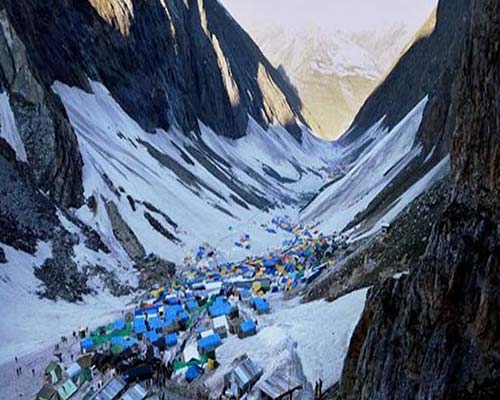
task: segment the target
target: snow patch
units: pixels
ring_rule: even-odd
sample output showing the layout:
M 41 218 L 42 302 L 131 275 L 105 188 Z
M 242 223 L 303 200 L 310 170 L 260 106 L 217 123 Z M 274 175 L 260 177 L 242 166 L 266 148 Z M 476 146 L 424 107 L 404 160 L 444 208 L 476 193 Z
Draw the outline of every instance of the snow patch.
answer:
M 4 92 L 0 94 L 0 137 L 6 140 L 9 145 L 15 150 L 17 161 L 27 162 L 27 158 L 25 148 L 16 126 L 14 115 L 9 102 L 9 98 L 8 93 Z

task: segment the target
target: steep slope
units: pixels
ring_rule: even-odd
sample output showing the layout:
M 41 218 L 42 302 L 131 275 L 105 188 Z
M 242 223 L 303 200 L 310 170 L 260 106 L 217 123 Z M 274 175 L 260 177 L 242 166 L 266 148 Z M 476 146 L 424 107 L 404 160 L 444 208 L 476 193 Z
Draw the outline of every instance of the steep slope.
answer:
M 180 262 L 206 240 L 230 257 L 239 258 L 279 243 L 286 237 L 264 233 L 259 228 L 275 210 L 289 211 L 308 200 L 324 180 L 334 162 L 335 148 L 315 138 L 307 127 L 297 95 L 217 0 L 160 0 L 4 1 L 0 5 L 0 260 L 1 304 L 13 304 L 4 312 L 12 328 L 0 330 L 0 336 L 10 353 L 56 336 L 65 324 L 38 332 L 21 320 L 36 307 L 38 321 L 48 321 L 54 314 L 71 319 L 78 306 L 59 301 L 75 302 L 86 307 L 80 323 L 97 318 L 122 303 L 112 296 L 126 295 L 172 273 L 172 262 Z M 235 248 L 234 243 L 244 232 L 252 235 L 251 249 Z M 24 302 L 14 300 L 22 294 Z
M 464 38 L 469 22 L 468 1 L 455 1 L 443 0 L 439 3 L 435 28 L 426 38 L 425 35 L 433 25 L 433 15 L 417 36 L 417 40 L 406 52 L 383 82 L 368 99 L 356 117 L 352 126 L 340 140 L 345 168 L 349 172 L 325 188 L 303 212 L 302 216 L 305 221 L 317 220 L 325 231 L 337 231 L 348 230 L 353 237 L 375 232 L 385 223 L 390 223 L 401 207 L 447 173 L 447 157 L 450 150 L 451 136 L 455 126 L 455 112 L 453 99 L 456 94 L 456 79 L 464 49 Z
M 59 202 L 70 205 L 81 204 L 81 163 L 73 135 L 57 99 L 49 89 L 55 80 L 90 91 L 88 79 L 102 82 L 125 110 L 148 131 L 157 128 L 167 129 L 176 123 L 186 132 L 197 129 L 197 120 L 201 121 L 220 134 L 235 138 L 244 136 L 249 114 L 264 128 L 275 122 L 287 127 L 300 141 L 299 121 L 305 122 L 300 113 L 300 101 L 282 78 L 270 65 L 247 35 L 226 13 L 223 7 L 215 0 L 199 1 L 145 2 L 123 0 L 89 1 L 6 1 L 2 3 L 3 49 L 2 53 L 3 85 L 10 94 L 15 113 L 19 114 L 18 131 L 26 146 L 27 157 L 34 171 L 36 182 Z M 34 126 L 42 126 L 43 132 L 34 132 Z
M 500 56 L 498 44 L 500 33 L 500 4 L 493 0 L 471 0 L 472 23 L 459 80 L 459 88 L 456 100 L 456 129 L 451 156 L 455 181 L 450 203 L 445 214 L 436 226 L 424 260 L 413 268 L 409 276 L 396 280 L 391 280 L 371 291 L 363 316 L 356 329 L 344 367 L 341 388 L 342 399 L 352 399 L 496 399 L 500 390 L 500 381 L 498 345 L 500 341 L 499 317 L 500 303 L 500 238 L 499 234 L 500 218 L 499 188 L 500 184 L 500 112 L 498 106 L 498 92 L 500 88 Z

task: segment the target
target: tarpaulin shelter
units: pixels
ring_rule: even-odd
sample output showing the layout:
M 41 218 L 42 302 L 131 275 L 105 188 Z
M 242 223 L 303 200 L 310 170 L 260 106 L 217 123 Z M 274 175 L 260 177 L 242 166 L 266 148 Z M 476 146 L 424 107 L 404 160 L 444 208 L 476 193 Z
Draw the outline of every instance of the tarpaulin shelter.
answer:
M 257 328 L 255 322 L 252 320 L 245 320 L 247 321 L 243 321 L 240 325 L 240 328 L 238 336 L 241 338 L 243 338 L 255 335 L 257 332 Z
M 186 380 L 190 383 L 192 382 L 201 376 L 204 372 L 203 368 L 202 368 L 197 365 L 192 365 L 190 366 L 189 366 L 186 372 Z
M 254 309 L 258 314 L 269 313 L 270 309 L 269 305 L 265 300 L 260 297 L 255 297 L 251 299 L 251 304 Z
M 111 380 L 105 384 L 101 390 L 94 396 L 93 400 L 117 400 L 120 395 L 126 387 L 126 384 L 121 378 L 117 377 Z
M 81 352 L 84 353 L 85 353 L 92 350 L 94 347 L 94 343 L 92 338 L 88 338 L 81 340 L 80 344 Z
M 45 374 L 50 383 L 55 384 L 56 384 L 62 380 L 63 374 L 63 370 L 61 366 L 56 362 L 52 360 L 51 360 L 45 370 Z
M 75 362 L 68 366 L 67 370 L 66 368 L 66 373 L 68 377 L 74 380 L 79 376 L 82 371 L 82 369 L 80 365 L 76 362 Z
M 72 397 L 78 390 L 77 386 L 75 384 L 71 379 L 67 379 L 57 390 L 59 396 L 62 400 L 66 400 Z
M 263 374 L 263 370 L 256 365 L 245 353 L 244 355 L 237 359 L 233 362 L 234 368 L 224 376 L 224 385 L 233 392 L 236 391 L 235 396 L 240 397 L 245 393 L 249 392 L 252 387 L 260 378 Z
M 209 352 L 214 350 L 222 344 L 221 337 L 216 333 L 209 336 L 203 338 L 198 341 L 198 349 L 201 354 Z
M 126 325 L 125 319 L 119 319 L 114 322 L 113 327 L 115 331 L 120 331 L 125 329 Z
M 42 387 L 36 396 L 36 400 L 59 400 L 58 394 L 56 390 L 50 385 L 46 383 Z
M 143 388 L 140 384 L 135 384 L 128 389 L 122 397 L 121 400 L 144 400 L 147 396 L 147 390 Z

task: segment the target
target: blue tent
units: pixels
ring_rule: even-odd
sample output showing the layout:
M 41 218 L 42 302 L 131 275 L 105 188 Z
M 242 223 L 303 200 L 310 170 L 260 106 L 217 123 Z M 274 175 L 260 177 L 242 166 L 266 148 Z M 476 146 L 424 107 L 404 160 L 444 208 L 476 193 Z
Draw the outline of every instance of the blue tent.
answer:
M 255 310 L 259 313 L 266 313 L 270 311 L 270 308 L 268 303 L 263 299 L 259 297 L 255 297 L 251 299 L 251 304 Z
M 136 319 L 134 322 L 134 332 L 137 334 L 142 334 L 146 332 L 147 330 L 144 320 L 140 319 Z
M 215 299 L 215 300 L 213 304 L 209 307 L 209 313 L 212 318 L 218 317 L 224 315 L 228 315 L 231 311 L 231 305 L 226 301 L 224 297 L 220 296 Z
M 169 346 L 174 346 L 176 345 L 178 340 L 177 338 L 177 334 L 173 333 L 166 335 L 166 345 Z
M 180 304 L 180 301 L 178 297 L 176 296 L 171 295 L 167 297 L 166 296 L 166 301 L 168 305 L 176 305 Z
M 196 365 L 189 366 L 186 372 L 186 380 L 190 383 L 192 382 L 201 376 L 204 372 L 204 370 L 200 367 Z
M 178 317 L 179 321 L 187 321 L 189 318 L 189 314 L 185 311 L 184 310 L 182 311 L 178 314 Z
M 186 302 L 186 306 L 189 311 L 192 311 L 198 308 L 198 303 L 194 300 L 189 300 Z
M 119 331 L 124 330 L 126 325 L 125 320 L 126 319 L 119 319 L 114 322 L 113 328 L 115 331 Z
M 256 332 L 256 326 L 254 321 L 252 320 L 246 320 L 240 324 L 240 326 L 242 333 L 246 335 Z
M 280 263 L 281 261 L 279 257 L 274 257 L 272 258 L 263 260 L 263 266 L 266 268 L 271 268 L 275 267 L 275 265 Z
M 135 345 L 139 343 L 137 339 L 129 337 L 117 336 L 111 338 L 111 344 L 112 346 L 119 345 L 123 348 L 121 349 L 126 349 Z
M 153 331 L 149 332 L 148 332 L 145 334 L 148 340 L 152 343 L 156 342 L 162 335 L 160 335 Z
M 153 317 L 149 319 L 149 325 L 151 330 L 154 330 L 162 328 L 164 325 L 163 321 L 159 318 L 157 317 Z
M 93 340 L 90 338 L 85 338 L 87 339 L 83 339 L 80 343 L 82 351 L 86 351 L 90 350 L 94 347 Z
M 199 340 L 198 343 L 199 351 L 202 353 L 214 350 L 219 346 L 222 344 L 221 337 L 217 334 L 213 334 L 211 335 L 206 337 Z

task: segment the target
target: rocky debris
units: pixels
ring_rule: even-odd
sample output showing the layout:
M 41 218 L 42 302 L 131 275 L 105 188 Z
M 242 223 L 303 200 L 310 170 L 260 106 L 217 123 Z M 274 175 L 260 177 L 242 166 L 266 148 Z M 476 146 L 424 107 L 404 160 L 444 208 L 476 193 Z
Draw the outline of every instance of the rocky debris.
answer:
M 94 195 L 90 195 L 88 199 L 86 199 L 86 203 L 90 210 L 94 213 L 97 211 L 97 200 L 95 196 Z
M 216 132 L 231 137 L 240 137 L 245 135 L 249 115 L 266 128 L 271 123 L 281 123 L 300 141 L 301 133 L 298 122 L 307 122 L 301 113 L 302 105 L 297 95 L 281 75 L 264 57 L 257 46 L 217 0 L 157 1 L 122 0 L 51 2 L 40 0 L 5 0 L 3 4 L 9 21 L 17 32 L 25 46 L 28 60 L 48 87 L 56 80 L 88 90 L 88 78 L 100 81 L 108 88 L 124 109 L 149 132 L 159 127 L 167 129 L 175 122 L 186 132 L 198 130 L 198 119 Z
M 84 268 L 84 271 L 87 276 L 97 276 L 103 283 L 105 287 L 109 290 L 112 295 L 118 297 L 122 296 L 126 296 L 132 293 L 132 287 L 125 283 L 122 283 L 117 276 L 115 271 L 109 271 L 102 266 L 98 265 L 89 265 Z
M 180 243 L 181 241 L 166 228 L 161 224 L 161 222 L 154 218 L 150 213 L 146 212 L 144 212 L 144 216 L 151 226 L 158 232 L 166 238 L 171 241 L 175 243 Z
M 350 249 L 340 254 L 345 254 L 347 258 L 337 261 L 338 265 L 331 273 L 312 285 L 304 297 L 309 301 L 325 298 L 332 301 L 354 290 L 380 283 L 398 273 L 407 272 L 425 253 L 435 221 L 439 219 L 443 212 L 449 196 L 449 179 L 436 184 L 436 185 L 411 203 L 397 218 L 391 225 L 388 232 L 380 234 L 364 243 L 359 244 L 357 248 Z
M 143 203 L 142 203 L 146 208 L 152 212 L 159 214 L 165 219 L 167 223 L 173 227 L 175 229 L 179 228 L 177 223 L 176 223 L 166 214 L 147 201 L 143 201 Z
M 120 188 L 116 188 L 113 182 L 108 176 L 106 173 L 103 173 L 102 176 L 104 182 L 111 192 L 115 194 L 118 199 L 122 198 L 121 197 L 121 193 L 119 189 Z
M 500 392 L 500 356 L 498 350 L 500 339 L 500 162 L 500 111 L 498 105 L 498 94 L 500 90 L 500 49 L 498 45 L 500 34 L 500 3 L 496 0 L 471 0 L 472 20 L 456 96 L 457 126 L 451 158 L 455 177 L 451 203 L 434 229 L 425 257 L 411 271 L 409 276 L 396 280 L 391 279 L 370 291 L 365 310 L 354 332 L 345 362 L 341 384 L 341 393 L 343 399 L 477 399 L 490 400 L 497 399 Z
M 111 252 L 110 250 L 102 240 L 98 232 L 91 227 L 85 224 L 81 221 L 75 216 L 71 213 L 65 210 L 61 210 L 67 219 L 69 220 L 80 229 L 80 231 L 85 237 L 84 243 L 86 247 L 96 252 L 101 251 L 107 254 Z
M 107 200 L 103 198 L 105 205 L 113 230 L 113 234 L 117 240 L 131 259 L 137 262 L 143 260 L 146 255 L 144 248 L 133 231 L 127 224 L 122 217 L 115 203 Z
M 55 228 L 60 224 L 55 212 L 55 208 L 48 199 L 35 188 L 30 174 L 28 165 L 16 161 L 16 155 L 4 139 L 0 139 L 0 241 L 14 248 L 32 254 L 36 253 L 37 241 L 47 241 L 53 238 Z
M 46 260 L 41 266 L 34 269 L 34 275 L 43 282 L 43 287 L 37 293 L 41 297 L 56 301 L 60 299 L 70 302 L 75 302 L 82 301 L 84 295 L 92 294 L 93 292 L 87 284 L 88 278 L 84 271 L 80 271 L 77 265 L 73 259 L 74 255 L 73 247 L 79 243 L 78 236 L 74 235 L 63 229 L 60 229 L 55 236 L 52 245 L 52 257 Z
M 4 251 L 0 246 L 0 263 L 6 263 L 7 261 Z
M 155 254 L 150 254 L 134 266 L 140 272 L 140 279 L 139 288 L 145 289 L 147 290 L 159 282 L 163 282 L 173 278 L 176 272 L 176 267 L 175 263 L 163 259 Z

